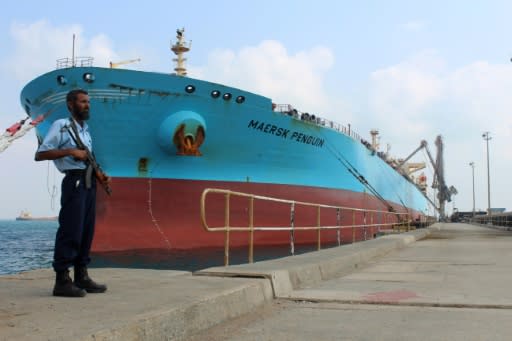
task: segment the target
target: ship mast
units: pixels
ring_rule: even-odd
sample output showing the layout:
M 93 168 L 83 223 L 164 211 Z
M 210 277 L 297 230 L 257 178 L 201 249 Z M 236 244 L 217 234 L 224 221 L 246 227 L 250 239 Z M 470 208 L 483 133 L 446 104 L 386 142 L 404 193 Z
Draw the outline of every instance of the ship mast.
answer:
M 377 129 L 372 129 L 370 132 L 372 139 L 372 140 L 371 144 L 373 149 L 377 151 L 379 148 L 378 136 L 379 132 Z
M 72 52 L 72 58 L 71 63 L 72 61 L 72 67 L 75 67 L 75 34 L 73 34 Z
M 184 28 L 180 29 L 177 29 L 176 33 L 177 33 L 176 37 L 177 41 L 174 45 L 171 45 L 171 50 L 176 54 L 177 58 L 173 58 L 173 61 L 176 62 L 176 66 L 174 69 L 178 76 L 186 76 L 187 74 L 185 64 L 186 58 L 184 58 L 184 54 L 190 50 L 191 43 L 187 44 L 184 40 Z

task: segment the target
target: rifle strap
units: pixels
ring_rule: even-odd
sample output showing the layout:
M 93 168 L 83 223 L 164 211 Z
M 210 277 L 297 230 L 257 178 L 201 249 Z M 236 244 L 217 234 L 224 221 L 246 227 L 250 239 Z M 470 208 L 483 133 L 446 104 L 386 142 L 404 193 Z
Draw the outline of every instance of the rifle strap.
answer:
M 71 117 L 69 118 L 70 124 L 69 126 L 73 132 L 73 134 L 70 133 L 70 135 L 79 149 L 85 149 L 85 146 L 81 139 L 75 122 L 73 118 Z
M 68 129 L 69 134 L 77 146 L 79 148 L 87 151 L 86 147 L 82 141 L 78 132 L 74 119 L 70 117 L 70 123 L 69 127 L 70 127 L 73 133 Z M 93 168 L 90 162 L 85 162 L 86 166 L 85 181 L 85 188 L 90 189 L 92 185 L 92 180 Z M 93 155 L 90 155 L 91 158 L 93 158 Z

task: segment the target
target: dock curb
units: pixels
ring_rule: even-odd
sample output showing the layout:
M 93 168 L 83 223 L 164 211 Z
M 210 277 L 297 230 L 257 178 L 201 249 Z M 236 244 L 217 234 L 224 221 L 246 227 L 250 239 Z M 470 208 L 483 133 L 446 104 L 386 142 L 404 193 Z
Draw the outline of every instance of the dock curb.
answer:
M 271 281 L 274 298 L 287 297 L 293 290 L 314 285 L 322 281 L 346 275 L 361 267 L 373 259 L 404 247 L 431 234 L 435 230 L 440 230 L 440 223 L 429 227 L 394 235 L 389 235 L 366 241 L 294 256 L 248 264 L 209 268 L 195 272 L 194 275 L 201 276 L 238 277 L 253 278 L 265 278 Z
M 230 291 L 201 298 L 195 302 L 181 305 L 168 309 L 151 312 L 145 315 L 140 315 L 131 321 L 126 321 L 123 325 L 99 331 L 81 339 L 79 341 L 136 340 L 185 340 L 193 335 L 219 324 L 253 311 L 273 299 L 269 281 L 253 279 L 250 284 L 242 285 Z

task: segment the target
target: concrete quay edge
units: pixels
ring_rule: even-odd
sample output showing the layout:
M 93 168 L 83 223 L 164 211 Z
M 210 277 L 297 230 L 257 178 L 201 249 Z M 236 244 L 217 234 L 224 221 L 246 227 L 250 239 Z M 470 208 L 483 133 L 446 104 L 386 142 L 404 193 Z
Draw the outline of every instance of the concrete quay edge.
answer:
M 79 341 L 139 340 L 185 340 L 197 333 L 229 320 L 251 312 L 272 300 L 272 292 L 268 281 L 261 280 L 240 286 L 231 291 L 200 298 L 196 301 L 167 309 L 162 309 L 149 313 L 136 316 L 122 325 L 115 327 L 101 330 L 79 339 Z
M 0 276 L 0 340 L 78 340 L 82 341 L 99 340 L 184 340 L 201 331 L 231 319 L 253 311 L 271 302 L 273 298 L 270 282 L 264 279 L 231 279 L 215 277 L 195 277 L 189 272 L 164 270 L 100 268 L 89 271 L 99 282 L 108 278 L 109 290 L 104 294 L 89 294 L 82 298 L 64 298 L 51 296 L 54 275 L 51 269 L 35 270 L 13 275 Z
M 342 276 L 352 272 L 372 259 L 404 247 L 431 234 L 432 231 L 441 229 L 441 224 L 435 224 L 429 227 L 414 230 L 400 234 L 393 234 L 362 242 L 355 243 L 304 254 L 249 264 L 207 268 L 193 273 L 196 276 L 244 277 L 249 278 L 266 278 L 271 282 L 274 298 L 288 297 L 291 291 L 313 285 L 322 281 Z

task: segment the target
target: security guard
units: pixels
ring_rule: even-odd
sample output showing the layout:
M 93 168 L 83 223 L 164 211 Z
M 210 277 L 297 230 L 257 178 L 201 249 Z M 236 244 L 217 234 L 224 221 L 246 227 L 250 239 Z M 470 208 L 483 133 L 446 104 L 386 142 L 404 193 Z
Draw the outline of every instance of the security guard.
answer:
M 57 231 L 55 243 L 53 266 L 56 273 L 56 280 L 53 292 L 53 296 L 82 297 L 89 293 L 103 293 L 108 289 L 105 285 L 96 283 L 88 276 L 87 267 L 90 261 L 90 250 L 94 234 L 95 220 L 96 190 L 96 180 L 89 169 L 87 162 L 87 151 L 77 147 L 79 140 L 92 152 L 92 141 L 86 121 L 89 119 L 90 102 L 88 93 L 80 88 L 69 92 L 66 97 L 67 107 L 71 114 L 70 118 L 56 120 L 52 125 L 35 155 L 35 161 L 52 160 L 59 171 L 65 174 L 61 188 L 61 209 L 59 215 L 59 227 Z M 70 278 L 68 269 L 72 266 L 74 267 L 74 283 Z M 75 124 L 76 129 L 71 129 L 71 124 Z M 79 136 L 74 136 L 76 131 Z

